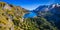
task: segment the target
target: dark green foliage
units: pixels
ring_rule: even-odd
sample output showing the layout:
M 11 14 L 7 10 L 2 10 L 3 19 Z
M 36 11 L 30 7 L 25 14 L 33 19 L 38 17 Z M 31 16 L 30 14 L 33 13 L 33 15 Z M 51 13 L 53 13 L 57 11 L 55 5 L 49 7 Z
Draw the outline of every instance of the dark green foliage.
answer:
M 28 18 L 23 20 L 25 21 L 21 24 L 20 28 L 24 29 L 25 30 L 58 30 L 54 25 L 50 25 L 52 24 L 45 19 L 46 18 L 41 17 L 37 18 L 39 17 L 35 18 Z
M 13 20 L 14 25 L 19 26 L 19 20 Z

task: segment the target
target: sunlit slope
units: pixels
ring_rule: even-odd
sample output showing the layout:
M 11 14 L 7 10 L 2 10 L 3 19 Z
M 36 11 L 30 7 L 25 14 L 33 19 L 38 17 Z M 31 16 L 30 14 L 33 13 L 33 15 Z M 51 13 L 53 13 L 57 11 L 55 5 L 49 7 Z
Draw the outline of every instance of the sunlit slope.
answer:
M 8 30 L 13 28 L 14 30 L 14 25 L 13 20 L 18 20 L 22 22 L 23 20 L 23 16 L 26 12 L 27 14 L 27 10 L 25 10 L 25 9 L 18 6 L 14 6 L 9 4 L 3 3 L 5 2 L 0 2 L 0 25 L 1 29 L 0 30 Z

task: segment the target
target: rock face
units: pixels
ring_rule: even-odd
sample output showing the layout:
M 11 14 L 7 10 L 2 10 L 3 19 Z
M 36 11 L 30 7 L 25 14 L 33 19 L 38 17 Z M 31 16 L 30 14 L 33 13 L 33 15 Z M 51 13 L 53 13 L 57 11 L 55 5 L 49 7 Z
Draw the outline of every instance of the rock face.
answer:
M 7 4 L 6 4 L 3 9 L 7 9 L 11 10 L 13 8 L 11 7 Z

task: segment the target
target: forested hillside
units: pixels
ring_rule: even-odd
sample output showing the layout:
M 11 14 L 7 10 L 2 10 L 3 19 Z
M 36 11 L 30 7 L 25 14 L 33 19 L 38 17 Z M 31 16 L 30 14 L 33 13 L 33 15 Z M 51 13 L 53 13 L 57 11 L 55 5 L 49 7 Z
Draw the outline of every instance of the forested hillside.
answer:
M 39 17 L 37 16 L 33 18 L 24 18 L 23 16 L 27 13 L 29 13 L 29 11 L 21 7 L 9 4 L 8 4 L 4 2 L 0 2 L 0 30 L 58 30 L 58 29 L 53 22 L 46 21 L 48 20 L 46 19 L 45 18 L 41 16 Z

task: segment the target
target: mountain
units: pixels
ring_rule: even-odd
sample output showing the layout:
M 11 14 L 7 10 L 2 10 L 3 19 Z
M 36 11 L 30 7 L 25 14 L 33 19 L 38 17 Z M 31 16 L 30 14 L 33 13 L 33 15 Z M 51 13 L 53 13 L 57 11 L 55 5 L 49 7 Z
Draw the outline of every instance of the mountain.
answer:
M 51 15 L 57 13 L 55 14 L 60 14 L 60 4 L 57 3 L 57 4 L 45 5 L 40 6 L 34 10 L 32 11 L 34 12 L 39 16 L 46 16 L 44 15 L 49 14 Z M 50 14 L 51 12 L 53 14 Z
M 58 4 L 53 4 L 46 6 L 47 5 L 40 6 L 34 10 L 32 11 L 36 13 L 38 17 L 42 16 L 43 17 L 46 19 L 48 20 L 46 21 L 53 22 L 54 22 L 55 26 L 57 26 L 60 30 L 60 4 L 56 3 Z
M 51 14 L 54 14 L 49 17 L 46 18 L 50 19 L 49 18 L 53 21 L 54 21 L 56 26 L 60 29 L 60 23 L 59 25 L 60 21 L 60 4 L 56 4 L 53 8 L 50 9 Z
M 32 11 L 39 12 L 37 11 L 42 11 L 46 8 L 48 8 L 48 6 L 46 5 L 42 5 L 40 6 L 34 10 Z
M 19 6 L 17 6 L 5 3 L 6 2 L 0 2 L 0 30 L 59 30 L 55 25 L 55 24 L 48 21 L 47 20 L 47 19 L 41 16 L 42 17 L 39 17 L 35 14 L 38 14 L 38 11 L 37 13 L 32 11 L 27 10 Z M 44 7 L 45 7 L 45 6 L 44 5 Z M 31 17 L 32 17 L 32 18 L 31 19 Z
M 8 4 L 4 2 L 0 2 L 0 27 L 1 29 L 0 30 L 3 30 L 5 28 L 5 30 L 9 30 L 9 27 L 11 30 L 14 30 L 13 27 L 15 27 L 14 23 L 16 24 L 17 23 L 18 23 L 18 20 L 19 22 L 23 22 L 23 19 L 25 19 L 23 17 L 25 13 L 28 13 L 28 10 L 25 9 L 23 8 L 18 6 L 15 6 L 10 4 Z M 15 23 L 15 19 L 17 22 Z M 13 22 L 14 22 L 14 23 Z M 1 27 L 2 26 L 2 27 Z

